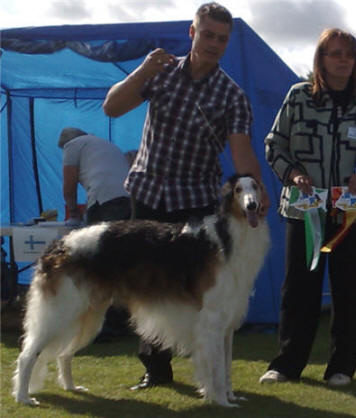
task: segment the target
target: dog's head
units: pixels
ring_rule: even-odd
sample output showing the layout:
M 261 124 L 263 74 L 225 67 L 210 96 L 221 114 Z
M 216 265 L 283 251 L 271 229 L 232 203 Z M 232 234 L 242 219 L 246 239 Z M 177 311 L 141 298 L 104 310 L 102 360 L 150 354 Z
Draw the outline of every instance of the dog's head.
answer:
M 235 175 L 229 178 L 222 188 L 222 204 L 224 212 L 229 212 L 237 218 L 246 217 L 249 223 L 253 228 L 257 227 L 259 219 L 259 213 L 261 204 L 262 188 L 260 184 L 250 175 L 246 174 L 247 175 Z

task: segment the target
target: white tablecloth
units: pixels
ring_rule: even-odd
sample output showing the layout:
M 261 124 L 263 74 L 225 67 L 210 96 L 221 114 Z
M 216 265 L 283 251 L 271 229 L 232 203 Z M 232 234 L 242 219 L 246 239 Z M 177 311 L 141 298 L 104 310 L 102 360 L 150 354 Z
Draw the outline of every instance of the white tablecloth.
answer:
M 72 228 L 61 222 L 45 222 L 31 226 L 27 226 L 15 225 L 1 226 L 1 236 L 12 236 L 13 244 L 14 258 L 15 262 L 35 262 L 44 250 L 53 240 L 62 236 L 69 232 Z

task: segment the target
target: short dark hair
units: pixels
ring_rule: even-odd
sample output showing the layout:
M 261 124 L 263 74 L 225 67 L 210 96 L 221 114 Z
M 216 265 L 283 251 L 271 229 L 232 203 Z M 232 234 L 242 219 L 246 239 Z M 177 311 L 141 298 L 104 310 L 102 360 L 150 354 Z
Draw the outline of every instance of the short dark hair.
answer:
M 194 24 L 199 25 L 200 21 L 204 19 L 205 17 L 209 17 L 219 22 L 229 24 L 231 30 L 233 25 L 233 18 L 231 14 L 228 9 L 221 5 L 215 2 L 206 3 L 201 5 L 197 11 L 195 15 Z
M 63 148 L 65 144 L 73 139 L 87 134 L 86 132 L 78 128 L 72 127 L 66 127 L 61 131 L 60 136 L 58 142 L 58 147 Z

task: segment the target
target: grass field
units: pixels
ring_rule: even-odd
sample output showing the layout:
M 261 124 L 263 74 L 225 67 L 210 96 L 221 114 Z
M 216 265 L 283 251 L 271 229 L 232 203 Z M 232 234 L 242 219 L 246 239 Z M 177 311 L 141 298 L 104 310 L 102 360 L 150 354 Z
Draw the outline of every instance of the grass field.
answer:
M 84 393 L 67 392 L 56 385 L 56 366 L 51 363 L 45 387 L 36 397 L 42 404 L 37 408 L 29 407 L 16 404 L 11 396 L 11 378 L 14 368 L 14 364 L 19 351 L 19 333 L 14 331 L 3 332 L 1 342 L 1 417 L 74 417 L 127 418 L 176 418 L 180 417 L 199 418 L 237 417 L 242 418 L 341 418 L 356 417 L 356 381 L 346 388 L 338 389 L 329 389 L 322 380 L 323 373 L 328 352 L 328 314 L 324 313 L 309 365 L 305 370 L 301 381 L 274 385 L 259 385 L 258 378 L 265 370 L 269 361 L 275 355 L 277 346 L 276 333 L 261 333 L 245 330 L 236 334 L 234 343 L 233 384 L 235 392 L 248 398 L 247 402 L 240 402 L 241 408 L 226 408 L 207 404 L 196 395 L 190 360 L 186 358 L 173 358 L 173 365 L 175 380 L 174 384 L 137 393 L 130 392 L 129 388 L 144 371 L 136 356 L 137 340 L 136 336 L 122 337 L 110 343 L 93 344 L 77 354 L 73 362 L 73 373 L 75 382 L 88 388 L 90 392 Z

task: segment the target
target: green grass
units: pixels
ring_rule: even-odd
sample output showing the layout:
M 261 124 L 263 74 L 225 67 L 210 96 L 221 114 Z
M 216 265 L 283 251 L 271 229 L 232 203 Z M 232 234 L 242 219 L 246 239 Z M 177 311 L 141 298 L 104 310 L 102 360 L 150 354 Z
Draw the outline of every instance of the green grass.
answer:
M 19 333 L 7 331 L 2 334 L 1 349 L 1 417 L 74 417 L 167 418 L 186 417 L 193 418 L 218 417 L 260 418 L 339 418 L 356 417 L 356 381 L 346 388 L 338 389 L 329 389 L 322 380 L 328 352 L 328 314 L 324 313 L 310 362 L 299 383 L 293 382 L 274 385 L 259 385 L 258 378 L 265 370 L 268 363 L 275 354 L 277 349 L 276 334 L 249 332 L 240 332 L 234 337 L 233 386 L 238 395 L 242 395 L 248 398 L 248 402 L 240 402 L 241 408 L 225 408 L 208 404 L 196 395 L 190 360 L 186 358 L 173 358 L 173 364 L 175 383 L 170 386 L 156 388 L 141 392 L 131 392 L 129 388 L 144 371 L 136 356 L 137 346 L 137 337 L 123 337 L 112 343 L 93 344 L 77 354 L 73 362 L 73 373 L 75 382 L 88 388 L 90 392 L 84 393 L 67 392 L 56 385 L 56 366 L 51 364 L 45 387 L 36 397 L 42 404 L 37 408 L 29 407 L 16 404 L 11 396 L 11 379 L 16 358 L 19 352 Z

